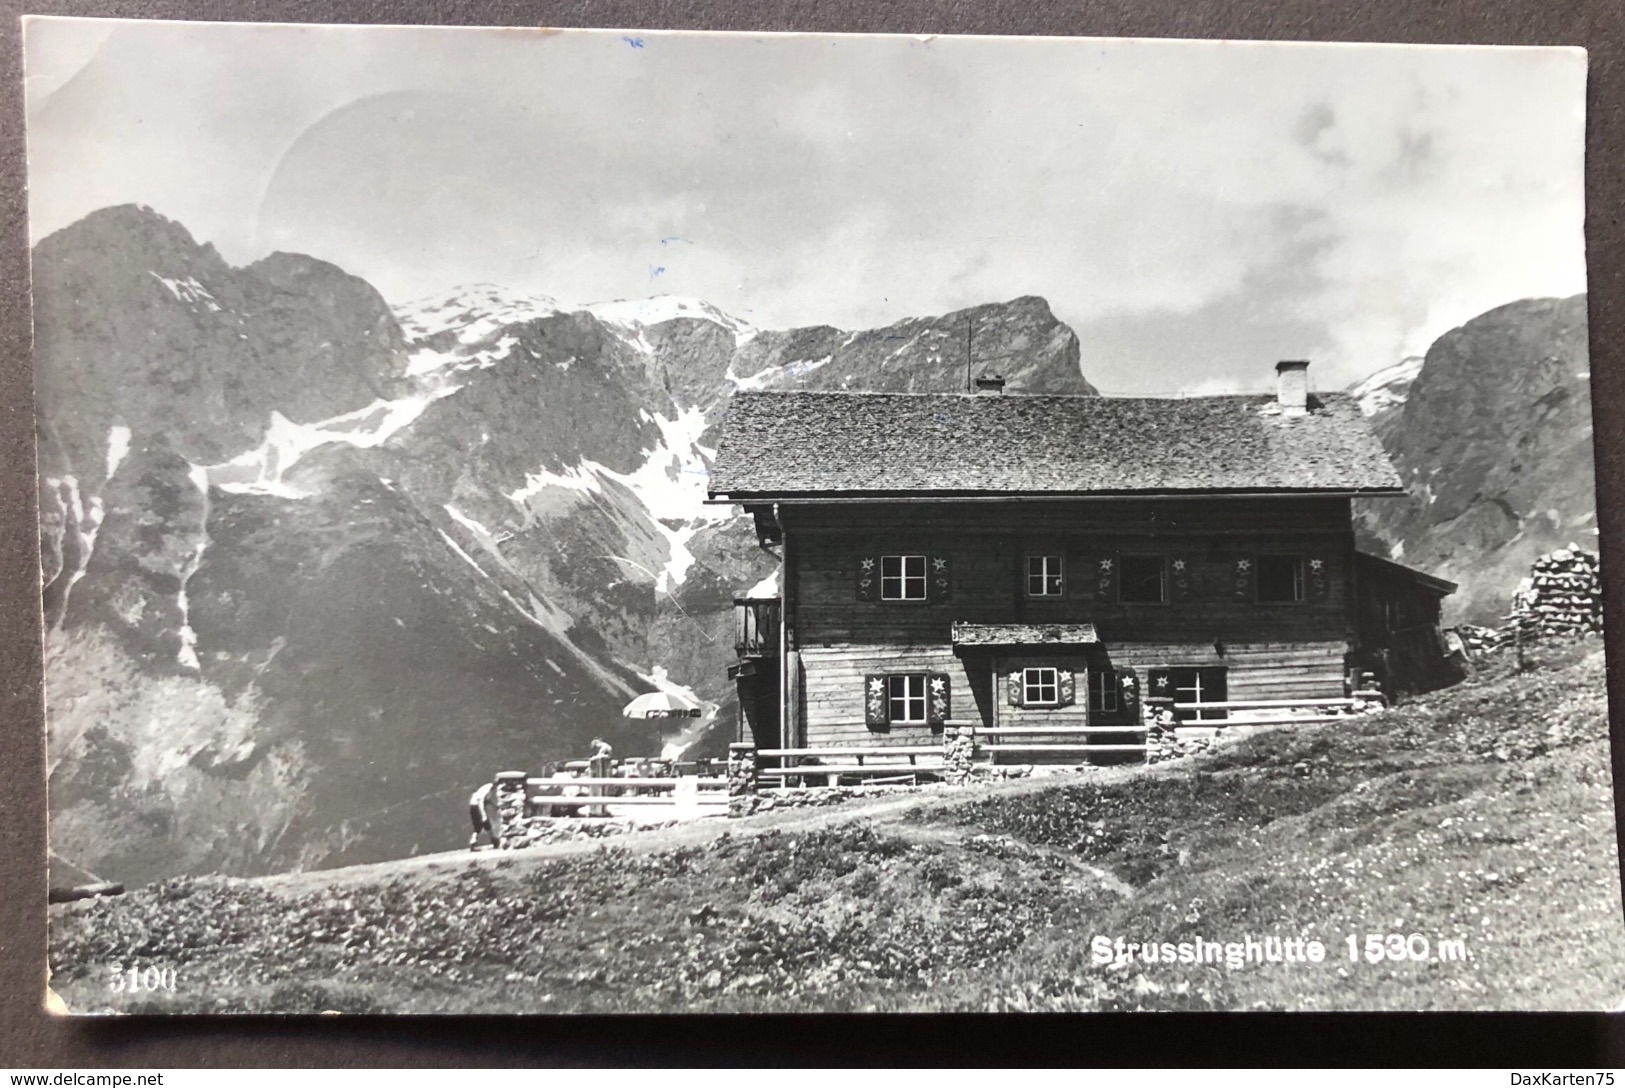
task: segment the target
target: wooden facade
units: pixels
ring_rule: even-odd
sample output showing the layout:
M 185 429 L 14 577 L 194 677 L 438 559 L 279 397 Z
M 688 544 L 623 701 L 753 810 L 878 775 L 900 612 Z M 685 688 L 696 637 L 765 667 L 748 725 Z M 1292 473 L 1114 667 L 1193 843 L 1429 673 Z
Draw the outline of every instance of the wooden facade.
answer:
M 1217 498 L 1085 499 L 1023 502 L 813 503 L 781 506 L 777 518 L 785 540 L 784 608 L 787 658 L 795 666 L 780 695 L 790 711 L 778 741 L 789 747 L 917 745 L 941 730 L 940 721 L 876 723 L 866 713 L 866 683 L 876 675 L 912 674 L 946 676 L 953 718 L 1004 727 L 1132 726 L 1134 693 L 1173 695 L 1152 689 L 1202 669 L 1232 699 L 1328 698 L 1344 695 L 1356 632 L 1351 590 L 1355 554 L 1348 501 L 1337 497 Z M 890 600 L 860 585 L 868 562 L 876 578 L 883 559 L 914 555 L 945 571 L 946 585 L 933 584 L 923 600 Z M 1073 686 L 1066 705 L 1026 705 L 1010 696 L 1011 675 L 1053 667 Z M 1103 568 L 1120 572 L 1125 557 L 1161 563 L 1166 579 L 1159 602 L 1126 601 L 1121 577 L 1100 577 Z M 1032 628 L 1033 644 L 957 647 L 950 636 L 954 623 L 1018 625 Z M 1290 600 L 1262 600 L 1257 567 L 1269 557 L 1287 559 L 1303 572 Z M 1046 625 L 1091 624 L 1099 640 L 1084 646 L 1042 642 Z M 1034 556 L 1061 565 L 1043 595 L 1027 583 Z M 759 683 L 748 698 L 754 707 L 766 693 Z
M 736 399 L 724 436 L 710 499 L 737 503 L 753 516 L 762 546 L 780 548 L 780 636 L 775 647 L 755 613 L 739 616 L 742 665 L 738 666 L 742 739 L 779 749 L 915 748 L 933 742 L 951 720 L 988 730 L 989 748 L 1054 735 L 1072 747 L 1122 745 L 1124 732 L 1142 728 L 1146 699 L 1171 699 L 1181 720 L 1202 721 L 1226 711 L 1178 710 L 1179 703 L 1343 698 L 1358 671 L 1395 660 L 1395 641 L 1407 640 L 1421 669 L 1448 583 L 1356 553 L 1351 497 L 1402 493 L 1399 481 L 1357 409 L 1331 395 L 1294 406 L 1284 391 L 1279 401 L 1221 397 L 1195 401 L 805 394 Z
M 1456 589 L 1454 583 L 1419 573 L 1396 563 L 1361 553 L 1355 556 L 1356 595 L 1353 656 L 1358 667 L 1373 672 L 1384 689 L 1397 694 L 1426 692 L 1458 681 L 1464 675 L 1458 664 L 1449 659 L 1440 630 L 1443 599 Z

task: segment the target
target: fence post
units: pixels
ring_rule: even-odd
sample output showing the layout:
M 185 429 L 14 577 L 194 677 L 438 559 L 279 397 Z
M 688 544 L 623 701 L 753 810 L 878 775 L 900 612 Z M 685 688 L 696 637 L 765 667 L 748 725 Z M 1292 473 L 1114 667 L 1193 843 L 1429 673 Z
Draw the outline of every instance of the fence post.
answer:
M 1360 677 L 1360 686 L 1354 694 L 1356 698 L 1365 700 L 1364 705 L 1358 708 L 1363 711 L 1373 711 L 1382 709 L 1387 705 L 1387 700 L 1378 683 L 1375 673 L 1368 671 L 1363 671 Z
M 673 801 L 673 817 L 678 820 L 687 820 L 697 818 L 700 813 L 699 790 L 699 781 L 697 777 L 685 776 L 675 779 L 672 793 Z
M 494 781 L 496 824 L 492 833 L 494 842 L 501 848 L 508 848 L 516 843 L 524 827 L 526 812 L 526 785 L 527 773 L 520 771 L 504 771 L 496 774 Z
M 728 815 L 732 817 L 748 815 L 754 810 L 758 788 L 756 746 L 751 742 L 730 743 L 726 773 L 728 788 Z
M 589 759 L 588 775 L 593 778 L 608 778 L 611 772 L 611 758 L 607 755 L 595 755 Z M 588 787 L 588 795 L 594 797 L 607 796 L 610 792 L 609 786 L 595 785 Z M 604 817 L 608 815 L 607 808 L 601 805 L 595 805 L 587 807 L 587 816 Z
M 943 738 L 944 746 L 944 781 L 951 785 L 963 785 L 970 781 L 975 754 L 974 731 L 958 725 L 949 724 L 944 726 Z

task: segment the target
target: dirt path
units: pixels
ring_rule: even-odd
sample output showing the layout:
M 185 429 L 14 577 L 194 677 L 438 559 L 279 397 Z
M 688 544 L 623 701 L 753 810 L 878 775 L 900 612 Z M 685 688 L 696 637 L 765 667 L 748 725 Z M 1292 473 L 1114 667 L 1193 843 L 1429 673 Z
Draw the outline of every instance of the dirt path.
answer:
M 612 846 L 638 855 L 707 844 L 725 836 L 746 837 L 778 831 L 806 832 L 863 820 L 894 825 L 916 810 L 949 808 L 997 796 L 1018 796 L 1086 781 L 1103 784 L 1141 775 L 1163 773 L 1169 763 L 1150 768 L 1140 765 L 1088 768 L 1075 773 L 1058 773 L 958 787 L 923 788 L 917 792 L 857 798 L 831 805 L 778 809 L 739 819 L 715 817 L 628 835 L 550 843 L 508 851 L 447 852 L 366 865 L 257 878 L 247 880 L 277 894 L 296 895 L 405 878 L 433 882 L 454 878 L 466 870 L 499 868 L 510 873 L 545 861 L 588 854 Z

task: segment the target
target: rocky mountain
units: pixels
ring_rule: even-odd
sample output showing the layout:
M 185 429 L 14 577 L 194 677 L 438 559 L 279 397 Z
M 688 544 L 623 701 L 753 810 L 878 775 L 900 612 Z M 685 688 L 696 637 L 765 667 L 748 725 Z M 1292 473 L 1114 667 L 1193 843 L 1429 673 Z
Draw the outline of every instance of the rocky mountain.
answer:
M 1351 386 L 1348 391 L 1356 399 L 1363 414 L 1368 417 L 1379 434 L 1386 434 L 1400 414 L 1411 387 L 1424 365 L 1425 357 L 1409 356 L 1397 363 L 1379 370 Z
M 481 285 L 392 310 L 369 284 L 317 259 L 281 253 L 235 269 L 181 227 L 142 207 L 105 209 L 40 241 L 33 253 L 54 880 L 90 875 L 133 882 L 187 872 L 254 873 L 373 860 L 459 845 L 466 794 L 495 770 L 581 755 L 594 735 L 631 754 L 694 743 L 617 717 L 625 700 L 656 685 L 690 690 L 725 724 L 732 596 L 772 572 L 745 518 L 702 503 L 716 424 L 736 388 L 962 389 L 968 339 L 977 371 L 1000 369 L 1015 389 L 1093 393 L 1079 370 L 1078 339 L 1033 297 L 870 330 L 757 330 L 699 301 L 665 298 L 574 308 Z
M 1412 359 L 1380 372 L 1354 387 L 1407 486 L 1406 498 L 1357 502 L 1356 514 L 1362 547 L 1461 584 L 1458 592 L 1446 601 L 1446 619 L 1492 624 L 1505 614 L 1512 589 L 1537 556 L 1572 542 L 1594 551 L 1597 538 L 1586 298 L 1582 295 L 1563 299 L 1527 299 L 1496 308 L 1439 337 L 1417 367 Z

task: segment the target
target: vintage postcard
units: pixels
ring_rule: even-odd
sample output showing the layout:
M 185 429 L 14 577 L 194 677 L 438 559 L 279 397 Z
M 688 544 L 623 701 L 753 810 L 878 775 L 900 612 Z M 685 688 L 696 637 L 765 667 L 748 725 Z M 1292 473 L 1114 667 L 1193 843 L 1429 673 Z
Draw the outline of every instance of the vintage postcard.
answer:
M 1585 54 L 1557 48 L 211 24 L 30 18 L 25 33 L 49 761 L 50 1006 L 76 1014 L 1612 1009 L 1625 1000 L 1625 947 L 1609 759 L 1582 236 Z

